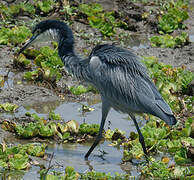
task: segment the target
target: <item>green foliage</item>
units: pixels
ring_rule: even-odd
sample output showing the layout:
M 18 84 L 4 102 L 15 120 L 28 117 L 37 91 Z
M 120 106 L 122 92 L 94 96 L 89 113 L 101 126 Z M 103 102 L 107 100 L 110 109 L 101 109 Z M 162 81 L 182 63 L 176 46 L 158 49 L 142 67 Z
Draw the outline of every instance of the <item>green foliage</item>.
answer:
M 0 104 L 0 110 L 8 112 L 14 112 L 18 107 L 19 106 L 15 104 L 5 103 L 4 104 Z
M 49 114 L 49 119 L 56 120 L 61 120 L 61 118 L 60 114 L 57 114 L 53 111 L 52 110 Z
M 169 164 L 162 161 L 163 160 L 158 160 L 152 159 L 149 164 L 149 166 L 143 166 L 141 172 L 141 177 L 144 179 L 148 179 L 146 178 L 153 179 L 188 179 L 192 179 L 193 172 L 193 168 L 192 166 L 188 167 L 182 166 L 169 167 Z
M 53 0 L 35 0 L 35 5 L 38 9 L 44 13 L 46 13 L 46 14 L 53 10 L 53 9 L 55 5 L 55 1 Z
M 188 43 L 189 42 L 188 38 L 188 34 L 186 32 L 182 32 L 181 34 L 175 37 L 172 36 L 168 34 L 157 36 L 153 36 L 150 38 L 151 44 L 154 48 L 155 47 L 170 48 L 181 47 Z
M 155 120 L 152 117 L 147 124 L 141 129 L 143 135 L 145 139 L 145 143 L 148 149 L 148 152 L 153 151 L 167 151 L 174 155 L 175 168 L 168 168 L 169 164 L 169 158 L 164 159 L 160 160 L 156 160 L 150 156 L 150 160 L 151 164 L 148 166 L 142 165 L 142 176 L 148 178 L 148 177 L 156 179 L 168 179 L 174 176 L 174 171 L 179 169 L 179 172 L 175 172 L 178 174 L 184 175 L 189 177 L 190 171 L 186 172 L 184 167 L 180 169 L 180 168 L 176 169 L 179 165 L 183 165 L 188 163 L 192 163 L 192 160 L 188 157 L 191 157 L 190 153 L 193 154 L 192 149 L 194 145 L 194 139 L 190 137 L 191 133 L 185 133 L 185 129 L 182 129 L 182 131 L 174 129 L 170 129 L 165 123 L 161 121 L 160 123 Z M 123 161 L 127 161 L 131 160 L 135 158 L 140 159 L 144 154 L 140 143 L 138 137 L 136 138 L 124 143 Z M 189 124 L 193 123 L 193 117 L 189 117 L 185 123 L 185 127 L 188 128 Z
M 186 70 L 185 69 L 184 67 L 174 68 L 170 65 L 166 65 L 162 63 L 159 63 L 155 57 L 143 57 L 143 61 L 141 61 L 145 64 L 149 71 L 150 76 L 153 80 L 159 91 L 161 93 L 163 97 L 168 103 L 173 110 L 179 112 L 182 108 L 181 102 L 179 100 L 178 96 L 174 93 L 172 92 L 182 92 L 186 90 L 188 85 L 194 78 L 194 73 L 191 72 Z M 191 98 L 193 97 L 189 97 L 187 98 Z
M 57 172 L 52 172 L 49 174 L 45 174 L 46 172 L 46 170 L 41 170 L 40 173 L 40 179 L 43 180 L 43 179 L 48 180 L 53 180 L 57 179 L 64 180 L 79 180 L 77 179 L 86 180 L 127 180 L 131 177 L 127 174 L 123 174 L 115 173 L 115 175 L 113 176 L 109 173 L 100 172 L 92 171 L 84 173 L 82 173 L 82 174 L 75 171 L 73 167 L 69 166 L 68 165 L 65 169 L 65 174 L 55 173 Z
M 103 9 L 101 5 L 97 4 L 81 4 L 79 8 L 80 8 L 80 10 L 88 16 L 88 20 L 90 25 L 94 28 L 95 28 L 99 29 L 102 34 L 106 36 L 112 36 L 114 32 L 114 28 L 113 23 L 115 19 L 113 15 L 110 13 L 103 13 Z
M 15 57 L 13 62 L 14 66 L 15 67 L 23 69 L 30 69 L 32 66 L 31 61 L 26 58 L 23 54 L 21 54 L 17 57 Z
M 92 171 L 85 173 L 81 174 L 81 179 L 86 180 L 91 180 L 89 179 L 98 180 L 104 179 L 107 180 L 126 180 L 130 179 L 130 176 L 127 174 L 123 174 L 115 173 L 115 175 L 113 176 L 109 173 L 99 172 L 93 171 Z M 133 178 L 132 176 L 131 178 Z
M 36 124 L 31 122 L 25 126 L 21 125 L 16 125 L 16 126 L 15 130 L 17 135 L 22 137 L 25 138 L 31 138 L 36 136 L 37 134 L 38 136 L 38 129 Z
M 46 145 L 45 144 L 39 145 L 37 143 L 35 144 L 30 144 L 20 145 L 9 147 L 8 148 L 6 144 L 1 144 L 0 149 L 0 167 L 7 169 L 12 169 L 19 170 L 26 169 L 30 167 L 29 160 L 29 155 L 33 156 L 40 157 L 44 156 L 45 152 Z
M 185 126 L 182 130 L 182 135 L 188 137 L 192 135 L 190 134 L 194 134 L 194 128 L 193 130 L 194 121 L 194 117 L 189 117 L 185 122 Z
M 34 17 L 36 12 L 37 13 L 42 15 L 43 14 L 47 14 L 52 11 L 54 10 L 56 4 L 55 0 L 35 0 L 34 3 L 26 2 L 28 3 L 23 2 L 15 3 L 10 4 L 12 5 L 7 6 L 2 3 L 0 3 L 0 13 L 5 20 L 12 20 L 13 22 L 13 18 L 19 15 L 27 14 L 30 16 Z
M 142 170 L 142 176 L 144 176 L 148 178 L 161 179 L 171 179 L 172 175 L 171 169 L 168 169 L 168 164 L 167 164 L 163 162 L 158 160 L 159 161 L 152 161 L 151 164 L 149 162 L 149 166 L 144 166 Z
M 76 172 L 73 167 L 69 166 L 68 165 L 65 169 L 65 178 L 68 179 L 72 179 L 77 180 L 80 175 L 78 175 L 80 174 Z
M 169 8 L 167 9 L 167 13 L 165 13 L 161 16 L 159 18 L 159 22 L 158 26 L 160 34 L 161 33 L 170 33 L 174 31 L 174 30 L 179 28 L 181 29 L 185 28 L 185 26 L 182 22 L 189 18 L 188 13 L 185 9 L 187 8 L 187 4 L 182 0 L 178 0 L 177 2 L 171 1 L 173 2 L 169 3 Z
M 38 68 L 35 70 L 31 72 L 27 72 L 24 74 L 24 78 L 27 80 L 32 81 L 38 81 L 43 82 L 41 81 L 46 81 L 54 83 L 62 77 L 62 76 L 61 72 L 64 65 L 63 64 L 59 56 L 58 57 L 58 52 L 55 50 L 54 50 L 47 46 L 43 47 L 41 47 L 40 50 L 34 50 L 28 51 L 30 50 L 24 51 L 24 55 L 27 56 L 32 57 L 30 58 L 34 59 L 34 63 L 36 64 Z
M 45 153 L 46 144 L 42 144 L 41 146 L 36 144 L 29 144 L 27 147 L 27 153 L 32 156 L 41 157 L 42 157 L 46 154 Z
M 12 28 L 8 28 L 2 27 L 0 30 L 0 44 L 9 45 L 11 45 L 16 46 L 25 42 L 25 40 L 31 36 L 31 32 L 30 29 L 25 26 L 16 26 Z
M 127 24 L 126 23 L 119 20 L 115 18 L 115 16 L 114 12 L 105 12 L 100 4 L 94 3 L 90 3 L 92 4 L 80 4 L 79 7 L 78 7 L 81 12 L 82 13 L 86 15 L 89 23 L 93 28 L 95 28 L 99 29 L 101 33 L 105 36 L 109 36 L 108 37 L 112 36 L 115 32 L 115 27 L 122 27 L 127 28 Z
M 27 14 L 31 15 L 35 14 L 35 9 L 34 5 L 30 4 L 32 3 L 27 3 L 21 2 L 19 3 L 14 4 L 16 3 L 14 3 L 9 6 L 3 5 L 5 4 L 0 3 L 0 13 L 3 17 L 5 19 L 10 20 L 14 20 L 11 18 L 13 18 L 18 15 L 21 14 L 29 13 Z
M 73 86 L 69 87 L 69 91 L 70 90 L 72 94 L 76 95 L 80 95 L 84 93 L 86 93 L 90 91 L 90 88 L 88 88 L 82 85 L 77 85 L 79 86 Z
M 89 134 L 93 136 L 97 135 L 97 134 L 99 130 L 99 125 L 97 124 L 90 124 L 84 123 L 80 125 L 79 132 L 81 134 Z
M 117 128 L 114 129 L 116 130 L 112 130 L 108 129 L 105 133 L 105 138 L 110 140 L 110 138 L 113 142 L 114 140 L 114 145 L 120 144 L 118 142 L 122 141 L 121 140 L 121 139 L 125 139 L 125 132 L 120 130 Z
M 53 138 L 57 138 L 61 140 L 65 140 L 65 142 L 70 141 L 76 141 L 82 137 L 82 135 L 89 135 L 93 136 L 97 135 L 97 134 L 99 130 L 99 125 L 97 124 L 90 124 L 84 123 L 79 126 L 78 122 L 74 120 L 71 120 L 64 123 L 55 122 L 53 118 L 48 118 L 50 119 L 49 121 L 45 119 L 40 117 L 33 113 L 34 114 L 27 113 L 26 115 L 33 118 L 33 119 L 38 122 L 32 122 L 23 124 L 19 124 L 13 123 L 9 121 L 3 121 L 2 126 L 3 129 L 14 133 L 21 138 L 32 138 L 37 137 L 46 138 L 50 137 Z

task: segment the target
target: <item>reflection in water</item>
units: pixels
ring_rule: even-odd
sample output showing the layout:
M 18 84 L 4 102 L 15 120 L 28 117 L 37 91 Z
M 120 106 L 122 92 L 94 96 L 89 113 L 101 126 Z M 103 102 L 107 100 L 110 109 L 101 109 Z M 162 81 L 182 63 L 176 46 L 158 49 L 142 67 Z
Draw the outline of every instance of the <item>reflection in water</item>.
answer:
M 0 170 L 0 176 L 2 180 L 13 179 L 17 180 L 18 178 L 18 180 L 23 179 L 23 177 L 25 173 L 25 171 L 19 170 Z
M 189 36 L 189 42 L 190 42 L 194 43 L 194 34 L 190 35 Z
M 35 110 L 36 113 L 43 114 L 47 114 L 52 111 L 53 111 L 61 104 L 63 103 L 57 100 L 55 101 L 51 101 L 41 102 L 43 101 L 37 102 L 37 101 L 32 104 L 24 105 L 24 108 L 29 111 L 30 110 L 32 109 Z
M 123 35 L 122 39 L 122 43 L 126 46 L 129 46 L 129 48 L 136 49 L 134 50 L 141 48 L 145 48 L 149 46 L 149 40 L 147 35 L 146 34 L 142 34 L 135 33 L 128 35 L 129 34 Z
M 93 166 L 91 165 L 89 160 L 87 160 L 85 161 L 87 166 L 88 166 L 89 170 L 92 171 L 94 170 Z

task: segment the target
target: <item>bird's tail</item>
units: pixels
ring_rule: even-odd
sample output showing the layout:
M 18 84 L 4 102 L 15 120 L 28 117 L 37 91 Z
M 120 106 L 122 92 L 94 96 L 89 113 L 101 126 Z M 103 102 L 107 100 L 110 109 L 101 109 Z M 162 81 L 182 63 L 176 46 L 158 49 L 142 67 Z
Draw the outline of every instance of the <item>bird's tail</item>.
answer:
M 164 121 L 169 125 L 171 126 L 176 124 L 177 122 L 177 121 L 173 114 L 172 113 L 171 109 L 170 108 L 167 104 L 165 103 L 162 107 L 161 104 L 162 103 L 158 104 L 156 105 L 158 106 L 154 106 L 153 110 L 154 109 L 152 112 L 148 112 L 151 114 L 158 117 Z M 165 104 L 167 105 L 165 106 L 164 106 Z M 163 107 L 167 107 L 165 108 Z M 163 110 L 165 109 L 165 111 Z

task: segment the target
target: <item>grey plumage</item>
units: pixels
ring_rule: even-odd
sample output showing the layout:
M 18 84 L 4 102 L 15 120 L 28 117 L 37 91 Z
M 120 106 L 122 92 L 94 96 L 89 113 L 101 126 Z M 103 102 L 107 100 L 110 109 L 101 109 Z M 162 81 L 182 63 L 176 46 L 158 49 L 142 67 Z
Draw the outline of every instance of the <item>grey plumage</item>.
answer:
M 74 53 L 74 38 L 71 29 L 63 22 L 52 20 L 46 20 L 48 21 L 43 21 L 36 26 L 33 32 L 33 36 L 30 41 L 28 41 L 20 51 L 20 53 L 33 41 L 41 34 L 48 31 L 52 36 L 56 37 L 56 32 L 58 35 L 57 39 L 59 44 L 58 51 L 60 56 L 67 70 L 79 79 L 84 80 L 94 85 L 100 92 L 102 100 L 102 118 L 99 133 L 94 143 L 85 156 L 86 160 L 90 154 L 99 142 L 102 136 L 103 127 L 110 108 L 113 108 L 118 111 L 129 114 L 133 120 L 139 135 L 139 139 L 145 154 L 147 154 L 143 136 L 139 128 L 133 113 L 148 113 L 158 117 L 170 125 L 175 125 L 176 120 L 168 104 L 165 102 L 155 86 L 149 77 L 146 69 L 140 62 L 138 57 L 130 51 L 113 45 L 103 44 L 105 45 L 97 45 L 92 51 L 88 58 L 83 60 Z M 51 33 L 53 29 L 55 33 Z

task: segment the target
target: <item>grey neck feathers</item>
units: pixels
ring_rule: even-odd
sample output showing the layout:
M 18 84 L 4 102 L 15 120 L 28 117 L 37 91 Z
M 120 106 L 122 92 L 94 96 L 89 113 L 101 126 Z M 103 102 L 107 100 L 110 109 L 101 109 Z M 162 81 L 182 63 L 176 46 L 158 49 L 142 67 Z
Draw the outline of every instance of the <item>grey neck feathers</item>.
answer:
M 58 51 L 59 55 L 61 58 L 65 66 L 66 70 L 78 79 L 81 80 L 89 81 L 90 78 L 88 76 L 88 67 L 87 69 L 88 62 L 87 64 L 85 60 L 83 60 L 75 54 L 74 49 L 74 43 L 73 36 L 69 37 L 68 37 L 65 39 L 64 37 L 60 37 L 59 40 Z

